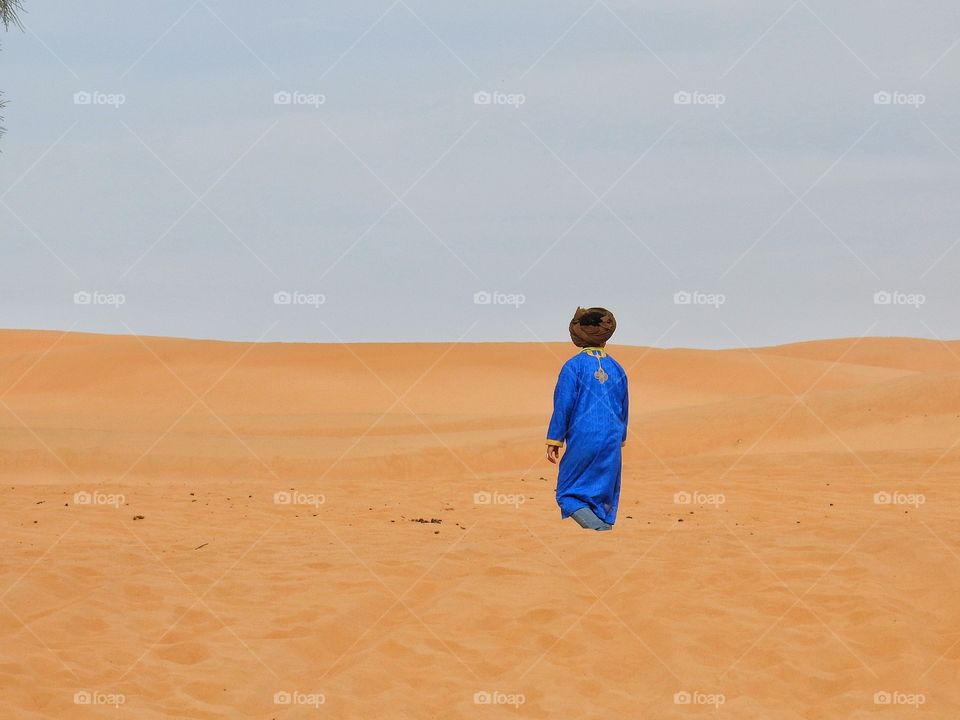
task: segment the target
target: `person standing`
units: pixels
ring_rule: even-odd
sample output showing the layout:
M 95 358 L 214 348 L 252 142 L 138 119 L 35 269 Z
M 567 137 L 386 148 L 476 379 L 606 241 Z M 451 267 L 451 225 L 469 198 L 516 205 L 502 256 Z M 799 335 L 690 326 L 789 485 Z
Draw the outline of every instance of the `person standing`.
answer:
M 565 362 L 560 371 L 554 392 L 553 411 L 547 432 L 546 457 L 552 463 L 560 462 L 555 496 L 563 518 L 572 517 L 582 528 L 600 531 L 610 531 L 616 521 L 621 481 L 621 449 L 626 441 L 628 418 L 628 388 L 626 374 L 622 367 L 604 348 L 616 328 L 616 320 L 611 312 L 602 307 L 578 308 L 569 326 L 571 339 L 580 351 Z M 567 447 L 560 460 L 560 448 Z

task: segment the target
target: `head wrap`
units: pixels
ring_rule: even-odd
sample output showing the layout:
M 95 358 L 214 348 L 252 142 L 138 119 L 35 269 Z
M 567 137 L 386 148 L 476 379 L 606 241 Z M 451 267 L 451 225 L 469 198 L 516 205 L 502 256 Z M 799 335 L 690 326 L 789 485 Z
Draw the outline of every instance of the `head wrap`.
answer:
M 610 311 L 601 307 L 584 308 L 578 307 L 569 326 L 571 339 L 577 347 L 600 347 L 612 336 L 616 328 L 616 320 Z

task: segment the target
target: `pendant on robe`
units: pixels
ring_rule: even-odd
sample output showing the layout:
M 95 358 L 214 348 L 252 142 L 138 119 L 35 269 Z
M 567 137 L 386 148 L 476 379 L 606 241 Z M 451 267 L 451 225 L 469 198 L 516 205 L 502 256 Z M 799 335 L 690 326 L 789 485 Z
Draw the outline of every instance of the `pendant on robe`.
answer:
M 602 368 L 598 368 L 598 370 L 594 373 L 594 377 L 602 384 L 608 379 L 608 376 Z

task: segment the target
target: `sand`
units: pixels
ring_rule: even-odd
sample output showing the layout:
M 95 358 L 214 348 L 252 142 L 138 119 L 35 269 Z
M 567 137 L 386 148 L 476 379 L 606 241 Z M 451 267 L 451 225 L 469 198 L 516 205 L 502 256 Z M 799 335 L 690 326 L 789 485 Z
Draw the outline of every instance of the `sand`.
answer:
M 0 561 L 0 718 L 778 718 L 960 718 L 960 343 L 894 338 L 822 341 L 736 352 L 609 346 L 631 380 L 631 432 L 625 451 L 621 512 L 614 533 L 590 533 L 560 519 L 552 496 L 556 470 L 542 456 L 555 373 L 573 348 L 565 344 L 249 344 L 43 332 L 0 332 L 0 512 L 4 552 Z

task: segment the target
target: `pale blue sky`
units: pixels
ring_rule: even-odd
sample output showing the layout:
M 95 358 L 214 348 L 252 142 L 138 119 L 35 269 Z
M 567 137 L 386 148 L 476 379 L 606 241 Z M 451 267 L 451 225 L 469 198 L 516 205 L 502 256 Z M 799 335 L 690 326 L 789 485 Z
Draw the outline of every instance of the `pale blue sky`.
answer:
M 106 0 L 84 4 L 27 1 L 26 32 L 3 37 L 1 86 L 9 102 L 0 157 L 0 326 L 232 339 L 326 341 L 563 340 L 575 305 L 605 305 L 617 313 L 619 343 L 729 347 L 863 334 L 956 338 L 960 231 L 960 9 L 952 2 L 849 2 L 594 2 L 285 2 L 273 7 L 251 2 Z M 320 306 L 275 303 L 278 290 L 323 295 Z M 675 103 L 681 90 L 723 95 L 722 106 Z M 277 105 L 273 95 L 283 91 L 324 96 L 323 104 Z M 523 296 L 521 305 L 474 304 L 480 290 Z M 77 91 L 123 96 L 123 105 L 74 104 Z M 74 303 L 75 292 L 123 295 L 121 306 Z M 675 292 L 723 295 L 723 305 L 676 304 Z M 523 104 L 474 104 L 479 91 L 523 96 Z M 888 305 L 874 303 L 875 292 L 903 292 Z M 890 104 L 875 104 L 875 92 L 903 92 Z

